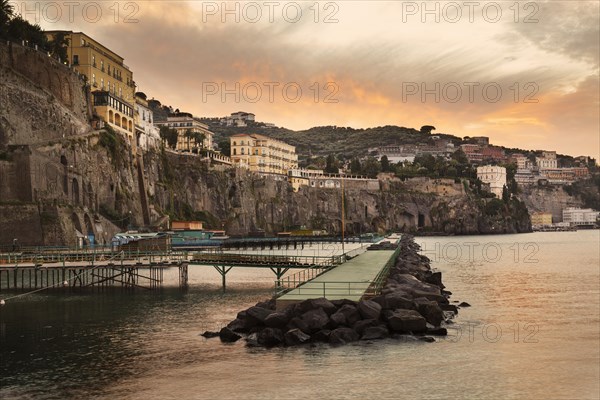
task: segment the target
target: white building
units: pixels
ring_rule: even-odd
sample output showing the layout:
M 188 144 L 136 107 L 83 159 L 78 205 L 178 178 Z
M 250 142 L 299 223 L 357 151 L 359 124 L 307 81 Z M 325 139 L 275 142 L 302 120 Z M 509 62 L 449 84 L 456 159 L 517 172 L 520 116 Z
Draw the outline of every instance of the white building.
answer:
M 572 207 L 567 208 L 563 209 L 563 222 L 568 223 L 573 226 L 574 225 L 588 225 L 592 226 L 595 225 L 600 215 L 600 211 L 596 211 L 592 209 L 584 209 Z
M 498 198 L 502 198 L 503 189 L 506 184 L 506 168 L 497 166 L 485 165 L 487 166 L 483 166 L 477 167 L 477 176 L 482 182 L 490 185 L 490 191 L 495 194 Z
M 547 153 L 546 151 L 542 153 L 542 157 L 536 157 L 536 163 L 540 170 L 545 169 L 555 169 L 558 167 L 557 162 L 556 156 L 556 152 L 552 151 L 548 151 Z
M 161 137 L 160 139 L 159 128 L 154 125 L 154 118 L 152 110 L 148 106 L 146 95 L 140 91 L 135 94 L 135 128 L 138 147 L 144 150 L 148 150 L 152 148 L 156 148 L 160 147 Z

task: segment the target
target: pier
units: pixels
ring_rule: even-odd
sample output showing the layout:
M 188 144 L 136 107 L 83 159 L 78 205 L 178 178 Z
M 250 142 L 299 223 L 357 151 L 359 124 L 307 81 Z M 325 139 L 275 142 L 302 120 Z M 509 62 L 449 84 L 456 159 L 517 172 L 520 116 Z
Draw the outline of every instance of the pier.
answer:
M 109 248 L 101 248 L 84 250 L 68 249 L 39 249 L 15 253 L 0 253 L 0 291 L 34 291 L 46 289 L 75 288 L 95 288 L 100 289 L 114 287 L 133 289 L 153 290 L 163 288 L 164 270 L 171 268 L 179 268 L 179 288 L 187 289 L 189 268 L 213 267 L 222 276 L 222 289 L 226 289 L 226 275 L 234 268 L 268 268 L 275 274 L 277 289 L 282 289 L 284 276 L 291 270 L 296 270 L 293 280 L 298 283 L 307 281 L 341 264 L 365 250 L 367 244 L 344 254 L 334 254 L 336 249 L 330 248 L 331 244 L 323 244 L 314 248 L 314 255 L 301 255 L 300 249 L 292 255 L 285 251 L 281 254 L 272 253 L 267 254 L 258 246 L 252 252 L 249 245 L 244 252 L 219 249 L 202 249 L 198 251 L 165 250 L 161 251 L 114 251 Z
M 378 295 L 390 269 L 394 264 L 400 252 L 400 246 L 394 250 L 379 249 L 375 250 L 369 250 L 334 268 L 305 281 L 295 280 L 293 276 L 287 277 L 280 282 L 280 294 L 277 300 L 277 309 L 283 308 L 292 303 L 299 302 L 304 300 L 323 297 L 332 300 L 346 299 L 355 301 Z

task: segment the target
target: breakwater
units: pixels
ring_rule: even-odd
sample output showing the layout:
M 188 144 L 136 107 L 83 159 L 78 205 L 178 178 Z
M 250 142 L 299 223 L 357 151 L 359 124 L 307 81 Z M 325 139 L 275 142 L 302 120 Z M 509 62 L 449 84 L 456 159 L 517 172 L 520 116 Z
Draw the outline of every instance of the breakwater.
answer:
M 420 248 L 412 236 L 404 235 L 399 243 L 400 251 L 379 294 L 370 298 L 363 297 L 359 302 L 345 299 L 331 300 L 324 298 L 315 298 L 302 301 L 277 310 L 275 298 L 257 304 L 238 313 L 236 318 L 218 332 L 204 332 L 205 337 L 219 337 L 224 342 L 233 342 L 244 338 L 249 346 L 291 346 L 317 342 L 329 343 L 333 345 L 340 345 L 360 340 L 373 340 L 410 335 L 425 341 L 434 341 L 433 336 L 445 336 L 448 330 L 443 326 L 457 314 L 459 308 L 449 302 L 450 292 L 444 290 L 441 273 L 432 271 L 429 258 L 418 254 Z

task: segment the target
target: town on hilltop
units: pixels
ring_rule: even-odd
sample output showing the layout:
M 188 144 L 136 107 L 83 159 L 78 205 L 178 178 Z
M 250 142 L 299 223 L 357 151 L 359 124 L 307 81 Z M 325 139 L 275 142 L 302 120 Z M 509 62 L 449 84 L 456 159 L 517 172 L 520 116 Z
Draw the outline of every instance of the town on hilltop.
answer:
M 236 231 L 246 233 L 256 229 L 276 231 L 288 227 L 286 220 L 277 225 L 274 214 L 288 212 L 270 205 L 271 220 L 267 225 L 257 213 L 249 223 L 240 220 L 244 214 L 225 210 L 211 203 L 212 211 L 192 211 L 195 207 L 189 203 L 182 205 L 173 187 L 165 187 L 164 180 L 146 190 L 149 171 L 144 167 L 143 154 L 157 153 L 206 162 L 212 171 L 243 170 L 257 177 L 276 182 L 287 182 L 291 192 L 298 193 L 306 189 L 353 189 L 360 196 L 369 193 L 401 189 L 407 192 L 414 190 L 441 196 L 435 201 L 419 199 L 411 206 L 394 205 L 394 218 L 386 219 L 384 203 L 389 200 L 383 193 L 376 204 L 353 205 L 356 222 L 349 227 L 358 232 L 368 229 L 380 230 L 393 225 L 398 229 L 443 229 L 445 233 L 495 232 L 500 229 L 506 232 L 540 229 L 565 229 L 598 225 L 600 198 L 592 193 L 598 178 L 598 167 L 595 160 L 585 156 L 577 157 L 564 156 L 553 151 L 511 149 L 491 144 L 487 136 L 461 137 L 443 133 L 432 133 L 434 126 L 426 125 L 419 130 L 394 126 L 359 129 L 339 127 L 318 127 L 296 132 L 258 121 L 254 113 L 241 111 L 217 118 L 202 117 L 167 105 L 139 90 L 133 72 L 123 57 L 83 32 L 63 31 L 46 31 L 43 36 L 51 51 L 27 42 L 6 41 L 7 46 L 20 46 L 55 59 L 83 82 L 89 109 L 89 128 L 99 135 L 99 142 L 115 154 L 115 143 L 123 143 L 138 170 L 141 205 L 144 226 L 151 226 L 165 214 L 194 218 L 199 215 L 209 215 L 215 226 L 225 227 L 225 222 L 213 222 L 230 220 Z M 124 210 L 125 204 L 114 191 L 111 182 L 109 205 L 100 204 L 100 200 L 91 200 L 94 189 L 85 177 L 73 173 L 65 174 L 64 193 L 94 210 L 102 210 L 110 221 L 131 221 Z M 461 201 L 468 202 L 468 192 L 483 200 L 477 205 L 487 222 L 478 222 L 476 213 L 456 219 L 445 211 L 449 207 L 459 207 L 445 196 L 467 196 Z M 338 231 L 340 223 L 322 216 L 336 207 L 318 206 L 310 218 L 294 212 L 292 217 L 301 228 L 310 223 L 313 228 Z M 506 216 L 520 214 L 511 227 L 500 226 Z M 61 164 L 69 169 L 68 157 L 61 155 Z M 72 217 L 79 233 L 81 217 Z M 155 170 L 157 174 L 170 172 L 167 168 Z M 546 197 L 556 198 L 554 203 L 541 200 Z M 560 195 L 541 196 L 543 191 Z M 79 185 L 88 193 L 80 196 Z M 238 188 L 231 182 L 230 194 Z M 168 190 L 171 194 L 161 194 L 159 190 Z M 429 204 L 424 212 L 422 202 Z M 180 193 L 180 199 L 189 195 Z

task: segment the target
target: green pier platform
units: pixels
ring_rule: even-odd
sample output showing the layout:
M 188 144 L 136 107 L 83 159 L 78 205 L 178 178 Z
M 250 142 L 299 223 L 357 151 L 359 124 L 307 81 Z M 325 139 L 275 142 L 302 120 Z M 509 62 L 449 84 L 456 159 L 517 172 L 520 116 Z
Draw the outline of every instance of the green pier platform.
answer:
M 353 258 L 306 282 L 277 298 L 277 308 L 281 309 L 290 304 L 309 299 L 325 297 L 330 300 L 346 299 L 359 301 L 367 291 L 373 282 L 394 256 L 395 250 L 369 250 Z

